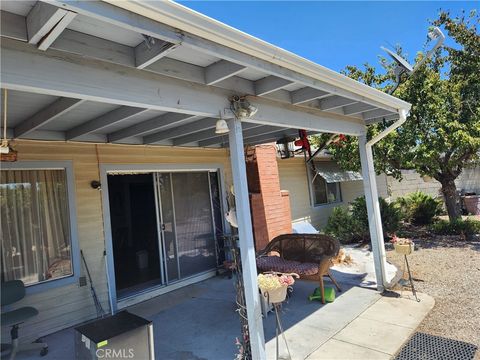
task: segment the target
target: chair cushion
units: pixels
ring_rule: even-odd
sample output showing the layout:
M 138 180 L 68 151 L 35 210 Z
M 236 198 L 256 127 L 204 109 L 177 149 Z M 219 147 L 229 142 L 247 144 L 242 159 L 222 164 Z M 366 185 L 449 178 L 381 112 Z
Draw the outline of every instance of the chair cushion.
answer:
M 296 261 L 286 260 L 278 256 L 266 256 L 264 257 L 260 257 L 256 259 L 257 266 L 260 271 L 271 271 L 287 273 L 296 273 L 300 275 L 314 275 L 318 273 L 318 264 L 312 263 L 303 263 Z
M 1 320 L 2 326 L 6 326 L 18 324 L 23 322 L 39 314 L 36 308 L 30 307 L 22 307 L 8 312 L 6 312 L 1 314 Z

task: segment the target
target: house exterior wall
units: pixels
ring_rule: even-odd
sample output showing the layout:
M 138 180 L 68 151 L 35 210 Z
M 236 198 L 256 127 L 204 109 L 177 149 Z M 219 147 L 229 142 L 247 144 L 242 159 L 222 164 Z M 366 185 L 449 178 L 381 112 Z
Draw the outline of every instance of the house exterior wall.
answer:
M 277 162 L 279 171 L 281 189 L 289 192 L 292 221 L 293 223 L 297 222 L 306 221 L 310 222 L 315 228 L 320 229 L 326 225 L 328 218 L 336 206 L 345 206 L 356 198 L 364 194 L 363 185 L 363 181 L 355 181 L 343 182 L 340 184 L 341 188 L 342 198 L 341 202 L 318 206 L 312 206 L 310 196 L 309 182 L 304 158 L 296 157 L 295 158 L 285 159 L 282 160 L 277 158 Z M 379 196 L 387 197 L 387 184 L 385 175 L 377 176 L 377 185 Z
M 107 283 L 105 258 L 103 254 L 105 246 L 104 241 L 101 192 L 90 187 L 90 181 L 99 179 L 98 156 L 99 164 L 223 164 L 225 184 L 231 184 L 230 166 L 228 154 L 225 149 L 203 149 L 160 147 L 130 146 L 103 144 L 97 146 L 93 144 L 28 141 L 17 141 L 15 145 L 19 161 L 32 161 L 36 160 L 49 161 L 67 160 L 72 161 L 75 181 L 77 235 L 80 249 L 84 252 L 98 297 L 106 311 L 110 308 Z M 32 306 L 38 308 L 39 314 L 20 329 L 20 335 L 24 340 L 34 339 L 95 317 L 96 313 L 89 286 L 79 287 L 78 282 L 65 286 L 57 287 L 37 293 L 27 295 L 24 299 L 15 304 L 15 307 Z M 86 275 L 82 264 L 81 276 Z M 4 332 L 5 338 L 8 338 L 9 334 Z
M 342 201 L 340 202 L 315 207 L 311 205 L 310 192 L 308 181 L 307 169 L 303 158 L 296 157 L 282 160 L 277 158 L 280 180 L 281 189 L 289 191 L 292 218 L 292 222 L 309 221 L 315 228 L 320 229 L 325 226 L 334 207 L 339 206 L 346 206 L 356 198 L 364 194 L 363 181 L 357 181 L 341 182 Z M 379 196 L 387 199 L 394 200 L 400 196 L 404 196 L 415 191 L 421 191 L 434 196 L 439 196 L 440 185 L 436 180 L 432 179 L 425 180 L 419 174 L 412 170 L 402 170 L 403 180 L 399 181 L 391 177 L 384 174 L 378 175 L 376 179 L 378 192 Z M 456 182 L 458 189 L 480 194 L 480 167 L 465 169 Z

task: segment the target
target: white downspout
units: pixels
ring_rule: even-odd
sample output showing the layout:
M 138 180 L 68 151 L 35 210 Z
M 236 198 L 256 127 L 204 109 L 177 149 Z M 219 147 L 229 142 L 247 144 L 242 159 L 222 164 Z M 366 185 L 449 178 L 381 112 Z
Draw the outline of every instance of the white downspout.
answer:
M 364 189 L 368 214 L 370 235 L 371 237 L 372 250 L 374 257 L 375 270 L 377 283 L 377 289 L 382 292 L 388 284 L 386 278 L 386 259 L 383 232 L 376 180 L 376 176 L 373 159 L 373 155 L 372 146 L 400 126 L 405 122 L 408 114 L 408 110 L 400 109 L 399 114 L 399 119 L 397 121 L 367 142 L 366 135 L 359 136 L 359 143 L 360 157 L 362 168 L 362 173 L 364 180 Z
M 375 136 L 369 141 L 368 141 L 366 145 L 370 147 L 371 147 L 376 143 L 382 139 L 394 130 L 396 129 L 404 123 L 405 123 L 408 115 L 409 111 L 405 109 L 400 109 L 399 112 L 399 120 L 398 120 L 391 125 L 380 133 Z

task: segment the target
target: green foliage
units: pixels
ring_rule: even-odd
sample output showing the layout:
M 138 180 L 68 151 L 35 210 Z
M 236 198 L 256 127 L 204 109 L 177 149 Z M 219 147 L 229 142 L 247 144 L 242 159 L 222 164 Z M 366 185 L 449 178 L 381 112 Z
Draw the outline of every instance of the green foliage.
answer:
M 441 215 L 443 208 L 442 201 L 422 192 L 418 191 L 397 199 L 396 202 L 398 205 L 404 219 L 414 225 L 422 225 L 431 224 L 436 216 Z
M 395 204 L 389 204 L 386 200 L 379 196 L 379 201 L 383 230 L 385 234 L 389 233 L 393 233 L 399 229 L 400 223 L 401 218 L 400 213 Z M 352 213 L 356 220 L 356 221 L 360 223 L 360 228 L 364 230 L 368 235 L 368 216 L 365 197 L 363 196 L 355 199 L 351 204 L 352 209 Z
M 468 235 L 480 234 L 480 221 L 468 219 L 467 220 L 463 220 L 460 218 L 449 221 L 445 220 L 440 220 L 435 223 L 431 225 L 430 230 L 434 233 L 440 235 Z
M 350 212 L 346 207 L 335 207 L 331 215 L 328 220 L 327 224 L 324 230 L 326 234 L 332 235 L 338 239 L 342 243 L 350 243 L 358 241 L 362 239 L 357 233 L 356 225 Z
M 454 180 L 461 174 L 465 166 L 479 162 L 480 145 L 480 37 L 477 27 L 480 20 L 479 16 L 474 10 L 468 15 L 463 14 L 459 17 L 454 17 L 444 10 L 431 25 L 442 27 L 447 36 L 446 44 L 454 45 L 441 47 L 434 56 L 423 65 L 396 90 L 395 96 L 411 103 L 412 107 L 407 122 L 374 146 L 375 171 L 401 178 L 401 169 L 413 169 L 423 176 L 430 176 L 441 183 L 448 213 L 451 219 L 460 217 L 459 207 L 455 205 L 458 201 Z M 386 65 L 385 59 L 380 59 L 388 72 L 382 72 L 367 63 L 362 67 L 348 66 L 343 74 L 386 92 L 391 88 L 393 77 L 391 65 Z M 345 141 L 331 144 L 328 149 L 342 168 L 348 170 L 358 170 L 360 166 L 357 137 L 347 136 Z M 380 132 L 392 122 L 387 121 L 370 126 L 367 134 L 369 138 Z M 414 60 L 416 64 L 423 58 L 424 54 L 419 52 Z M 318 143 L 321 139 L 314 137 L 313 142 Z M 401 48 L 397 48 L 397 52 L 403 56 Z
M 340 207 L 335 208 L 331 216 L 329 217 L 325 232 L 337 238 L 341 243 L 366 242 L 370 241 L 370 237 L 367 211 L 365 197 L 359 197 L 352 202 L 348 209 Z M 394 232 L 399 228 L 400 222 L 400 215 L 399 211 L 394 204 L 390 204 L 380 197 L 379 200 L 381 211 L 383 228 L 385 234 Z

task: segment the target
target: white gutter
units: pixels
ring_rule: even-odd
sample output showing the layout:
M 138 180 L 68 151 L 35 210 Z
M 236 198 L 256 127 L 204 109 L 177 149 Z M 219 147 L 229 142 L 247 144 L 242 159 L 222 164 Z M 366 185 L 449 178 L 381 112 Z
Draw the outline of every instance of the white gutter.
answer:
M 405 109 L 399 109 L 399 119 L 369 141 L 365 143 L 365 153 L 362 154 L 362 144 L 360 144 L 360 151 L 366 161 L 366 165 L 368 174 L 367 181 L 364 182 L 367 201 L 371 201 L 367 205 L 370 232 L 372 241 L 372 250 L 374 254 L 375 269 L 378 289 L 382 291 L 389 286 L 386 276 L 386 257 L 380 209 L 378 198 L 378 192 L 376 182 L 376 175 L 373 158 L 373 152 L 372 147 L 379 141 L 406 122 L 409 111 Z M 367 190 L 370 194 L 370 197 L 367 196 Z
M 172 1 L 157 1 L 135 0 L 130 1 L 102 0 L 113 5 L 184 31 L 263 60 L 327 83 L 340 89 L 361 95 L 368 99 L 373 100 L 395 109 L 410 108 L 410 104 L 402 100 L 347 77 L 341 74 L 257 38 Z
M 390 133 L 406 122 L 406 121 L 409 111 L 405 109 L 400 109 L 399 112 L 399 119 L 380 133 L 375 136 L 369 141 L 367 142 L 367 146 L 371 147 Z

